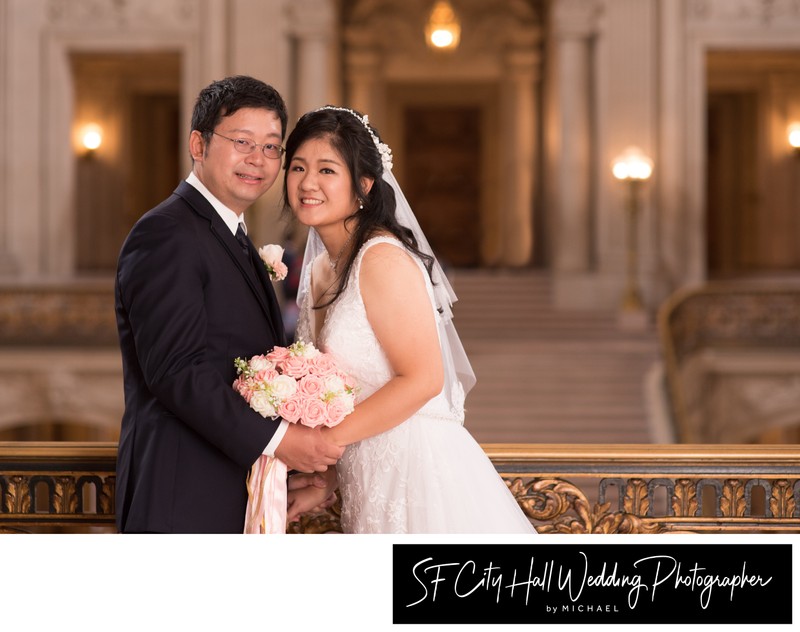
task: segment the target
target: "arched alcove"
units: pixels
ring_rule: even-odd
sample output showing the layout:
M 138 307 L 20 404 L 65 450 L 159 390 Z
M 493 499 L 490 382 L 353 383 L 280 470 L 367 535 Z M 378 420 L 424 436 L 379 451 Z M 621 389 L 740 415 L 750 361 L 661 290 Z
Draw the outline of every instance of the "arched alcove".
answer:
M 69 54 L 75 97 L 73 128 L 76 157 L 75 207 L 76 271 L 80 273 L 111 273 L 115 270 L 118 253 L 126 235 L 140 215 L 170 195 L 180 178 L 180 138 L 181 122 L 180 118 L 181 56 L 175 51 L 79 52 Z M 82 145 L 81 135 L 88 125 L 95 125 L 102 135 L 100 146 L 91 150 Z
M 535 227 L 541 224 L 540 211 L 535 204 L 540 159 L 541 97 L 540 93 L 545 1 L 461 0 L 454 5 L 462 27 L 459 48 L 446 53 L 431 49 L 425 44 L 424 30 L 431 3 L 421 0 L 359 0 L 342 4 L 345 101 L 351 106 L 369 116 L 394 151 L 394 171 L 415 209 L 420 209 L 419 220 L 438 256 L 462 266 L 524 267 L 534 262 Z M 425 151 L 423 165 L 419 147 Z

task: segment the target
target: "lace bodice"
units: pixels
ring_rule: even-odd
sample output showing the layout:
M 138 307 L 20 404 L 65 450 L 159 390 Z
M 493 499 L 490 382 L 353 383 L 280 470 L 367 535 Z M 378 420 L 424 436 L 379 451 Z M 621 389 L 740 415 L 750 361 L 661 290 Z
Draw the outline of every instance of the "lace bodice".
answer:
M 362 401 L 374 393 L 392 378 L 393 372 L 385 353 L 376 337 L 368 319 L 359 284 L 360 267 L 365 252 L 372 246 L 379 243 L 389 243 L 405 250 L 402 244 L 393 237 L 379 236 L 365 242 L 352 265 L 346 289 L 329 307 L 317 341 L 313 337 L 316 313 L 307 299 L 301 307 L 297 331 L 297 337 L 314 343 L 317 348 L 334 356 L 341 369 L 351 375 L 359 385 L 358 402 Z M 430 401 L 419 411 L 427 416 L 440 417 L 463 422 L 464 414 L 463 408 L 464 402 L 463 390 L 458 383 L 454 388 L 458 393 L 452 408 L 442 393 Z M 433 289 L 423 265 L 417 258 L 413 257 L 424 277 L 431 302 L 431 309 L 437 321 L 440 317 L 434 306 Z M 310 273 L 312 266 L 308 266 L 303 283 L 310 287 Z M 306 291 L 306 298 L 312 294 Z

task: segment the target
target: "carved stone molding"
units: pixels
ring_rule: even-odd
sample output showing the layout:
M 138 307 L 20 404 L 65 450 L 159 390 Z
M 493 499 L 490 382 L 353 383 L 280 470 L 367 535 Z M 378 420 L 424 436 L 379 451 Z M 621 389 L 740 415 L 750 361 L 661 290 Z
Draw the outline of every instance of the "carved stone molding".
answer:
M 800 424 L 800 288 L 797 283 L 731 283 L 716 282 L 677 292 L 661 306 L 658 320 L 671 412 L 679 440 L 700 443 L 740 443 L 758 441 L 767 433 L 786 432 Z
M 462 25 L 462 38 L 458 53 L 462 58 L 493 53 L 499 55 L 509 48 L 524 48 L 539 47 L 543 25 L 544 3 L 538 0 L 525 1 L 491 0 L 461 0 L 456 7 L 458 17 Z M 345 40 L 351 49 L 370 48 L 381 51 L 385 56 L 400 55 L 406 58 L 428 58 L 429 54 L 423 36 L 423 27 L 432 3 L 425 0 L 360 0 L 344 12 Z
M 151 28 L 156 27 L 183 30 L 193 30 L 197 28 L 202 3 L 195 0 L 48 0 L 47 12 L 51 25 L 67 27 L 85 27 L 90 24 L 92 28 L 100 29 L 113 27 L 122 28 L 147 27 Z
M 689 0 L 687 14 L 689 22 L 694 25 L 721 26 L 740 25 L 765 26 L 774 25 L 783 28 L 790 26 L 792 22 L 800 23 L 800 4 L 795 0 Z
M 598 27 L 598 23 L 603 11 L 602 3 L 597 0 L 556 0 L 552 5 L 554 32 L 560 37 L 579 37 L 584 38 L 594 34 Z
M 49 345 L 93 347 L 102 346 L 118 346 L 114 307 L 113 289 L 109 287 L 96 288 L 42 287 L 29 286 L 24 288 L 5 287 L 0 289 L 0 345 Z
M 288 9 L 288 14 L 290 18 L 292 31 L 301 37 L 322 37 L 326 39 L 333 39 L 336 26 L 336 12 L 332 0 L 293 0 Z

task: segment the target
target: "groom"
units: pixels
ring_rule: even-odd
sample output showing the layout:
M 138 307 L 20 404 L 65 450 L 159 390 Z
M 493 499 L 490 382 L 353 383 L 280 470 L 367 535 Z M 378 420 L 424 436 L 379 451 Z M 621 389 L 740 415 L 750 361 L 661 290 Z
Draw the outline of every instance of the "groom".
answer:
M 291 469 L 318 473 L 335 463 L 343 450 L 323 439 L 320 431 L 259 416 L 231 386 L 236 375 L 233 359 L 263 353 L 286 342 L 278 303 L 264 267 L 245 233 L 244 212 L 272 186 L 280 169 L 287 117 L 284 101 L 272 87 L 251 77 L 233 76 L 213 83 L 200 92 L 193 111 L 189 148 L 193 163 L 192 171 L 167 200 L 145 214 L 132 229 L 121 250 L 116 278 L 115 306 L 123 365 L 125 402 L 118 453 L 116 504 L 117 528 L 122 532 L 242 533 L 247 501 L 246 478 L 250 468 L 262 453 L 279 457 Z

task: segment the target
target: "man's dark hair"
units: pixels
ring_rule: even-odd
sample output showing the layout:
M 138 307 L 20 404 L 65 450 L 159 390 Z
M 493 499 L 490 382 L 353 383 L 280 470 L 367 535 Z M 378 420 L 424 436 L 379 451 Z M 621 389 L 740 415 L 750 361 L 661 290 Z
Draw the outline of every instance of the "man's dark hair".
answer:
M 250 76 L 238 75 L 228 77 L 214 82 L 201 91 L 194 106 L 191 123 L 191 131 L 197 130 L 201 133 L 205 142 L 209 142 L 213 131 L 224 117 L 231 115 L 241 108 L 261 108 L 273 111 L 279 116 L 281 123 L 281 138 L 285 137 L 287 125 L 287 112 L 283 97 L 271 86 Z

